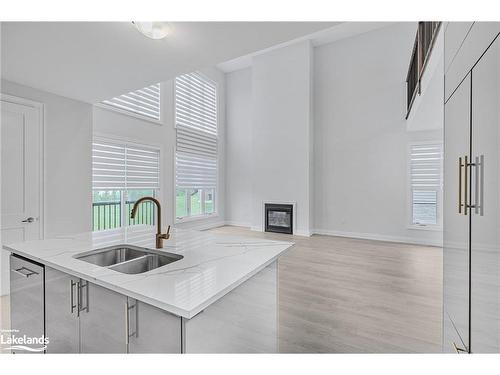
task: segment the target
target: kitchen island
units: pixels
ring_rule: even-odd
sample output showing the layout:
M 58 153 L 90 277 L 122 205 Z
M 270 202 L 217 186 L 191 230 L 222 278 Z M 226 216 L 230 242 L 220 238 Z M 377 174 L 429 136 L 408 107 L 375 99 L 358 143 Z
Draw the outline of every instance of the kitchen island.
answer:
M 46 349 L 48 353 L 74 352 L 87 353 L 152 353 L 277 352 L 277 301 L 278 297 L 277 272 L 277 261 L 294 243 L 228 236 L 204 232 L 174 229 L 162 249 L 154 249 L 154 227 L 141 225 L 99 232 L 92 232 L 50 239 L 6 245 L 4 249 L 11 252 L 11 272 L 12 328 L 35 335 L 42 329 L 49 342 Z M 104 249 L 132 245 L 154 253 L 175 257 L 175 261 L 141 273 L 124 273 L 110 265 L 98 265 L 83 260 L 82 256 Z M 43 313 L 34 321 L 39 303 L 43 303 Z M 34 282 L 38 274 L 43 285 Z M 44 289 L 40 300 L 40 288 Z M 40 271 L 32 271 L 39 266 Z

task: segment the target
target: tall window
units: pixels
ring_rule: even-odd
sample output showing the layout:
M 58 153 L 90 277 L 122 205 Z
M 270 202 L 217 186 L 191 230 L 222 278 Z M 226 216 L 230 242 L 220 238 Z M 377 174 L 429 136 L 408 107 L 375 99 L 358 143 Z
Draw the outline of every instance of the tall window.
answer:
M 104 100 L 101 104 L 102 105 L 122 113 L 145 119 L 151 120 L 160 121 L 161 104 L 161 100 L 160 84 L 156 84 L 144 88 L 121 95 L 108 100 Z
M 421 226 L 437 226 L 441 225 L 441 216 L 442 179 L 442 165 L 443 155 L 442 144 L 438 143 L 425 143 L 411 145 L 410 150 L 410 175 L 411 189 L 410 193 L 411 199 L 411 224 Z
M 124 225 L 145 224 L 154 224 L 155 216 L 155 208 L 152 202 L 143 202 L 139 208 L 135 220 L 130 219 L 130 213 L 134 203 L 143 196 L 158 196 L 160 187 L 160 157 L 159 150 L 145 146 L 126 143 L 104 139 L 94 139 L 92 150 L 92 181 L 93 186 L 92 225 L 94 231 L 118 228 Z
M 217 91 L 216 84 L 199 73 L 195 72 L 180 76 L 175 79 L 175 113 L 176 135 L 176 216 L 179 220 L 188 217 L 210 215 L 216 213 L 217 163 L 218 137 L 217 132 Z

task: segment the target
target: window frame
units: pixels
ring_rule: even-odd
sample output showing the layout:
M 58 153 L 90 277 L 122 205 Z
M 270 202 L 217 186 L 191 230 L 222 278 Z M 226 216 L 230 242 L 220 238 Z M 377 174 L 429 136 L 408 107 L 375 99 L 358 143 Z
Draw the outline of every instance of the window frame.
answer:
M 102 140 L 103 142 L 107 141 L 107 142 L 147 148 L 157 150 L 159 154 L 159 179 L 160 183 L 158 189 L 151 189 L 154 193 L 154 197 L 161 201 L 162 193 L 165 189 L 164 181 L 163 164 L 164 164 L 162 158 L 164 154 L 164 148 L 161 144 L 140 142 L 131 139 L 131 138 L 107 134 L 98 132 L 94 132 L 92 136 L 92 143 L 96 140 Z M 90 232 L 101 232 L 107 230 L 115 230 L 130 226 L 126 224 L 125 209 L 126 211 L 126 198 L 127 192 L 135 190 L 140 190 L 142 189 L 128 188 L 114 190 L 120 192 L 120 196 L 121 226 L 111 229 L 100 230 L 94 231 L 93 225 Z M 92 197 L 94 190 L 92 185 L 91 190 L 91 220 L 93 220 L 93 197 Z M 156 216 L 154 216 L 154 220 L 156 220 Z M 162 215 L 162 221 L 164 218 Z M 103 189 L 102 191 L 107 191 Z
M 213 212 L 196 215 L 189 215 L 182 217 L 177 217 L 176 207 L 177 191 L 176 180 L 177 166 L 176 161 L 177 143 L 176 134 L 175 139 L 173 155 L 173 166 L 174 176 L 173 180 L 172 211 L 175 224 L 209 219 L 219 216 L 219 202 L 218 195 L 220 191 L 220 164 L 221 158 L 220 135 L 220 107 L 219 90 L 220 86 L 218 82 L 200 71 L 194 71 L 214 84 L 216 92 L 216 100 L 217 142 L 217 154 L 216 163 L 217 167 L 216 174 L 216 186 L 214 190 L 213 202 Z M 173 100 L 173 109 L 171 113 L 171 120 L 174 125 L 174 131 L 176 132 L 177 127 L 176 120 L 176 109 L 177 107 L 175 77 L 172 81 L 171 89 L 171 93 Z M 190 213 L 190 199 L 187 193 L 188 189 L 178 189 L 181 190 L 186 190 L 186 210 Z M 204 198 L 204 194 L 202 194 L 202 210 L 205 211 Z
M 438 231 L 443 231 L 443 185 L 444 171 L 443 166 L 444 162 L 444 158 L 441 159 L 440 178 L 440 188 L 421 188 L 413 189 L 411 178 L 411 152 L 413 146 L 440 145 L 442 154 L 444 157 L 444 144 L 442 140 L 435 141 L 432 140 L 428 141 L 416 141 L 408 143 L 407 152 L 407 225 L 407 229 L 417 230 Z M 436 203 L 437 207 L 436 211 L 437 217 L 437 224 L 419 224 L 413 223 L 413 190 L 420 191 L 436 191 L 437 195 Z
M 160 126 L 164 124 L 164 104 L 163 95 L 164 88 L 163 83 L 159 83 L 160 96 L 159 101 L 159 119 L 156 119 L 130 111 L 113 106 L 102 102 L 96 103 L 93 105 L 99 108 L 134 118 L 149 122 L 156 125 L 160 125 Z

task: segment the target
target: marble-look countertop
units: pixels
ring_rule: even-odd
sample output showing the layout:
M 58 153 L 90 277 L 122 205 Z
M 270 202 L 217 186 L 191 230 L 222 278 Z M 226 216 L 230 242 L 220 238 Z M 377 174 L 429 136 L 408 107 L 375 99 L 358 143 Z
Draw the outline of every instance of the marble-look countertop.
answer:
M 74 258 L 77 254 L 118 244 L 127 244 L 154 249 L 155 227 L 141 225 L 99 232 L 91 232 L 49 239 L 23 242 L 5 245 L 4 249 L 36 261 L 51 267 L 139 300 L 188 319 L 193 317 L 221 297 L 254 275 L 273 262 L 288 249 L 293 246 L 292 242 L 273 241 L 264 239 L 255 239 L 188 230 L 172 229 L 170 239 L 164 241 L 164 248 L 159 250 L 182 255 L 182 259 L 162 267 L 140 274 L 125 274 Z

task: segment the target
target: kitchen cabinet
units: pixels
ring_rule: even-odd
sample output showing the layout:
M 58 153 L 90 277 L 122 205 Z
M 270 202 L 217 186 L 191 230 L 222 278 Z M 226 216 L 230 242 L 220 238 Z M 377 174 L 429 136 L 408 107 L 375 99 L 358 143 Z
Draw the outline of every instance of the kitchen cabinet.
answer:
M 444 243 L 443 258 L 444 294 L 443 351 L 470 352 L 500 352 L 500 275 L 500 234 L 498 230 L 500 222 L 500 54 L 500 23 L 475 23 L 459 52 L 459 59 L 452 62 L 450 69 L 455 77 L 450 82 L 456 81 L 456 74 L 463 71 L 471 62 L 475 61 L 445 103 L 444 220 Z
M 49 353 L 181 353 L 181 318 L 154 307 L 121 294 L 46 266 L 46 281 L 45 285 L 47 333 L 50 341 L 47 349 Z M 43 289 L 39 294 L 43 296 Z M 39 321 L 43 323 L 43 316 Z
M 49 267 L 45 267 L 45 289 L 46 311 L 46 328 L 47 336 L 50 340 L 47 349 L 47 353 L 79 353 L 79 326 L 77 297 L 78 293 L 77 289 L 79 284 L 80 279 Z
M 181 318 L 178 317 L 155 307 L 128 297 L 128 312 L 127 335 L 129 338 L 129 353 L 181 353 Z
M 122 295 L 46 266 L 46 283 L 45 287 L 46 307 L 47 335 L 50 341 L 47 349 L 47 353 L 127 353 L 127 346 L 125 335 L 125 311 L 126 297 Z
M 500 353 L 500 235 L 499 231 L 500 225 L 500 38 L 497 38 L 493 45 L 487 50 L 472 71 L 472 80 L 471 149 L 472 153 L 471 166 L 471 206 L 471 243 L 471 351 L 485 353 Z
M 87 281 L 81 281 L 80 290 L 80 301 L 81 305 L 80 312 L 80 352 L 85 353 L 127 353 L 127 342 L 125 326 L 126 320 L 127 297 L 123 295 L 91 283 Z

